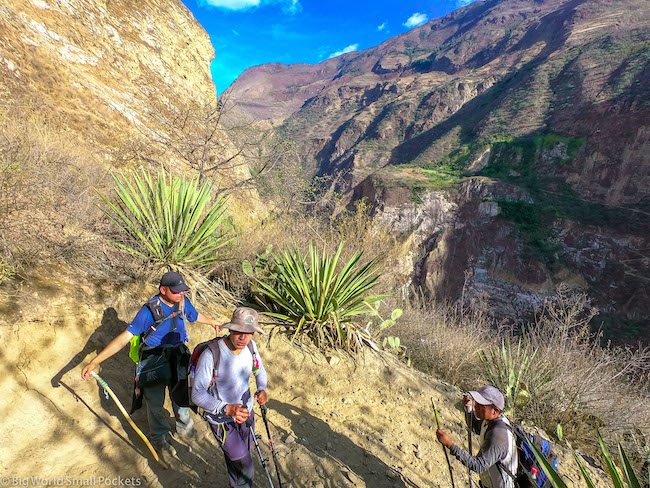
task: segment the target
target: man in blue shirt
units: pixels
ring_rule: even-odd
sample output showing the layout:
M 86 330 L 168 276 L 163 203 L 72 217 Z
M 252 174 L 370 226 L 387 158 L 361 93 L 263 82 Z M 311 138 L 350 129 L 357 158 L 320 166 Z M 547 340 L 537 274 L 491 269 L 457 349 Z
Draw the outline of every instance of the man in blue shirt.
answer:
M 165 320 L 156 325 L 151 311 L 148 306 L 143 306 L 126 330 L 110 342 L 82 371 L 82 378 L 88 381 L 91 377 L 90 372 L 96 369 L 99 364 L 119 351 L 131 341 L 133 337 L 140 336 L 144 338 L 141 349 L 155 350 L 188 342 L 186 327 L 186 321 L 207 323 L 213 327 L 217 333 L 221 329 L 216 321 L 198 312 L 184 293 L 189 289 L 179 272 L 167 272 L 162 276 L 157 297 L 160 302 Z M 147 406 L 147 415 L 152 443 L 165 459 L 176 455 L 170 443 L 170 428 L 164 407 L 166 382 L 143 387 L 141 390 Z M 190 417 L 188 408 L 180 407 L 171 401 L 176 419 L 176 430 L 179 435 L 186 436 L 191 434 L 193 429 L 193 421 Z

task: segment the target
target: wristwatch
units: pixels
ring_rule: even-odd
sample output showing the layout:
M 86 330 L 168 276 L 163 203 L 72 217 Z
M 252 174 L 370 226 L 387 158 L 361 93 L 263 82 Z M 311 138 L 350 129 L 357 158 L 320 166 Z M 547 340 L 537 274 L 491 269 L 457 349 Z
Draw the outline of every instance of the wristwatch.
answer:
M 228 406 L 227 404 L 225 405 L 220 409 L 219 414 L 222 415 L 226 415 L 227 406 Z

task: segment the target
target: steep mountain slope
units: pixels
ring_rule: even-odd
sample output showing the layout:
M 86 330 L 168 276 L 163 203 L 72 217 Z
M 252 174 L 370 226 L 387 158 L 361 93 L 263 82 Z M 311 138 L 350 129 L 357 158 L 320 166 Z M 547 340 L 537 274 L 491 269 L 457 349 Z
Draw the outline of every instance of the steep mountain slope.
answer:
M 98 0 L 94 1 L 13 0 L 0 4 L 0 101 L 4 104 L 20 105 L 26 117 L 33 111 L 60 116 L 66 124 L 90 142 L 113 147 L 132 136 L 140 136 L 136 128 L 146 120 L 147 112 L 165 103 L 181 106 L 191 100 L 209 100 L 216 96 L 209 69 L 214 50 L 206 33 L 180 1 L 146 0 L 137 2 Z
M 643 0 L 491 0 L 474 3 L 443 18 L 437 19 L 367 50 L 346 54 L 317 65 L 251 67 L 227 91 L 231 97 L 243 100 L 251 117 L 274 117 L 301 148 L 304 164 L 316 174 L 344 173 L 341 189 L 353 198 L 367 197 L 396 232 L 416 233 L 412 280 L 439 295 L 457 298 L 465 281 L 464 270 L 471 270 L 469 297 L 487 292 L 500 314 L 520 315 L 562 280 L 589 290 L 603 310 L 647 328 L 649 264 L 647 231 L 650 173 L 650 4 Z

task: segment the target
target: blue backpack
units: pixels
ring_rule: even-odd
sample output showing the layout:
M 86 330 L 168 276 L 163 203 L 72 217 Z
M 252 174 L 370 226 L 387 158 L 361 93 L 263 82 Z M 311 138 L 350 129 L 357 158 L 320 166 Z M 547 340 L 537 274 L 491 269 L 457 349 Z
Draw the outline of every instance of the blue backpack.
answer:
M 498 423 L 509 429 L 515 435 L 518 455 L 518 462 L 517 473 L 512 473 L 505 466 L 500 463 L 498 465 L 500 469 L 513 479 L 517 488 L 552 488 L 552 484 L 543 470 L 537 459 L 531 446 L 532 444 L 542 453 L 554 470 L 557 470 L 557 456 L 549 442 L 544 439 L 539 435 L 525 432 L 521 427 L 513 422 L 509 425 L 503 422 Z

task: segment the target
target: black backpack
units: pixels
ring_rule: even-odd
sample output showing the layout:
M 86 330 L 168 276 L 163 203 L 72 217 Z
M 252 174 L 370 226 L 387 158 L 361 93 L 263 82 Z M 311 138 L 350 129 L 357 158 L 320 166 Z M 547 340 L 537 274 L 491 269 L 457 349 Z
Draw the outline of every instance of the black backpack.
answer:
M 178 381 L 171 392 L 171 397 L 178 406 L 183 407 L 190 407 L 196 414 L 198 407 L 191 401 L 192 383 L 195 375 L 195 371 L 199 358 L 204 351 L 209 348 L 213 357 L 213 376 L 210 387 L 215 384 L 219 365 L 221 352 L 220 353 L 219 342 L 225 337 L 219 337 L 200 343 L 195 347 L 188 365 L 188 372 L 187 377 Z M 253 358 L 253 374 L 256 375 L 259 369 L 259 364 L 253 344 L 251 340 L 247 346 Z
M 502 472 L 514 479 L 516 488 L 552 488 L 552 484 L 536 458 L 531 445 L 535 446 L 536 449 L 542 453 L 554 470 L 557 470 L 557 465 L 558 459 L 549 442 L 537 434 L 526 432 L 518 425 L 511 421 L 509 425 L 504 422 L 497 423 L 512 431 L 515 436 L 518 456 L 518 462 L 517 473 L 511 473 L 500 461 L 498 465 Z

